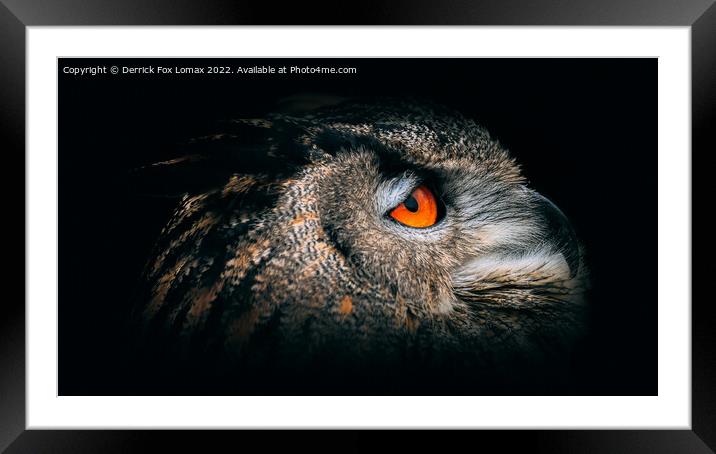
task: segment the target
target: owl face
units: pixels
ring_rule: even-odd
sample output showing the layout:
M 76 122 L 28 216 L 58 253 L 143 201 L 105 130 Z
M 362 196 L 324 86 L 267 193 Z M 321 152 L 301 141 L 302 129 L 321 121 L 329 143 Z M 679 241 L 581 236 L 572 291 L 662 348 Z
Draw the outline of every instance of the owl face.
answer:
M 490 288 L 504 292 L 534 286 L 545 292 L 567 285 L 579 272 L 579 247 L 564 215 L 548 200 L 526 187 L 514 173 L 501 174 L 481 165 L 480 160 L 458 163 L 449 158 L 424 162 L 393 156 L 387 150 L 377 151 L 375 146 L 370 149 L 342 150 L 321 170 L 331 175 L 316 177 L 320 201 L 317 208 L 330 239 L 351 265 L 370 275 L 370 280 L 404 298 L 418 310 L 447 315 L 461 302 L 458 293 Z M 413 219 L 423 211 L 428 211 L 428 221 L 415 224 Z
M 185 165 L 190 179 L 199 164 L 217 183 L 185 195 L 159 240 L 146 274 L 147 287 L 136 312 L 145 329 L 178 349 L 211 350 L 242 361 L 305 365 L 321 357 L 353 364 L 458 358 L 460 362 L 486 363 L 498 358 L 540 357 L 564 349 L 579 331 L 586 275 L 579 244 L 565 216 L 552 202 L 528 187 L 515 161 L 484 129 L 457 113 L 438 106 L 401 101 L 349 102 L 299 115 L 273 115 L 261 120 L 238 120 L 228 124 L 226 132 L 196 141 L 191 158 L 164 163 L 158 167 Z

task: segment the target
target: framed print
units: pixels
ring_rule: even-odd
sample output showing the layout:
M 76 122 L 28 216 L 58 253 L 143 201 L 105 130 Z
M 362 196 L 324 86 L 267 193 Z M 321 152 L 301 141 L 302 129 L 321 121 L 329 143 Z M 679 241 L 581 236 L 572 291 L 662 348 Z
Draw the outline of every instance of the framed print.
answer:
M 537 445 L 547 452 L 712 452 L 716 443 L 713 427 L 713 308 L 691 293 L 691 150 L 712 150 L 714 6 L 709 3 L 660 4 L 647 14 L 635 5 L 573 6 L 565 10 L 525 4 L 519 16 L 508 16 L 508 6 L 455 4 L 453 8 L 416 7 L 413 17 L 390 7 L 372 21 L 364 12 L 328 18 L 215 4 L 177 7 L 173 16 L 149 6 L 85 7 L 6 2 L 3 8 L 4 124 L 3 149 L 25 160 L 25 300 L 9 302 L 4 331 L 3 442 L 8 452 L 125 450 L 172 442 L 184 449 L 234 439 L 233 432 L 154 432 L 141 429 L 362 429 L 331 433 L 355 451 L 376 443 L 365 429 L 479 429 L 459 433 L 469 440 L 520 449 Z M 430 444 L 418 433 L 406 443 Z

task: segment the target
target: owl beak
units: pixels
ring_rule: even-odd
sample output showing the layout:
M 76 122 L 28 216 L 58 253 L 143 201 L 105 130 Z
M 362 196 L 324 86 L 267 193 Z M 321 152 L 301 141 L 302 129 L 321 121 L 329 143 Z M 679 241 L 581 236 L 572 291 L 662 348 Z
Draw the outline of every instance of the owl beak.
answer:
M 580 246 L 573 228 L 570 222 L 561 210 L 550 200 L 540 194 L 536 193 L 538 200 L 538 208 L 546 223 L 548 236 L 564 257 L 570 269 L 570 278 L 576 276 L 579 271 L 580 263 Z

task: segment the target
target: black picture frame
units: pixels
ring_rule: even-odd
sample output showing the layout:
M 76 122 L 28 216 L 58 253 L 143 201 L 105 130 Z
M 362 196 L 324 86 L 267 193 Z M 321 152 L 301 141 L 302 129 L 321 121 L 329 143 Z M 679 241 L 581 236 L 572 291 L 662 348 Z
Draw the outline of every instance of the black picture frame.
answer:
M 568 2 L 511 0 L 422 2 L 418 1 L 360 2 L 349 8 L 338 8 L 300 2 L 280 6 L 264 3 L 225 0 L 183 1 L 157 0 L 152 2 L 129 0 L 118 3 L 107 0 L 0 0 L 0 120 L 5 176 L 24 174 L 25 148 L 25 35 L 27 26 L 98 25 L 127 26 L 158 25 L 433 25 L 684 26 L 691 26 L 692 100 L 692 158 L 716 150 L 715 118 L 716 82 L 716 7 L 713 0 L 609 0 L 598 2 L 579 0 Z M 333 432 L 322 436 L 323 443 L 316 444 L 317 433 L 292 433 L 290 437 L 229 432 L 25 430 L 25 299 L 5 293 L 0 320 L 0 449 L 15 452 L 129 452 L 160 447 L 164 452 L 178 446 L 180 451 L 217 449 L 225 443 L 247 447 L 254 442 L 272 445 L 289 441 L 292 447 L 321 448 L 355 451 L 371 449 L 376 446 L 406 450 L 414 447 L 445 448 L 444 441 L 429 440 L 426 433 L 395 434 L 389 441 L 378 441 L 374 434 L 365 432 Z M 716 318 L 716 311 L 711 300 L 693 297 L 692 302 L 692 430 L 614 430 L 476 431 L 449 434 L 441 433 L 440 439 L 450 437 L 450 443 L 461 443 L 476 447 L 493 446 L 502 450 L 531 449 L 546 452 L 665 452 L 716 452 L 716 339 L 712 326 Z M 5 214 L 16 220 L 25 211 L 25 199 L 18 197 L 20 183 L 4 177 Z M 23 262 L 6 260 L 6 283 L 24 281 L 25 267 Z M 24 236 L 27 228 L 24 215 L 22 225 L 15 220 L 9 230 Z M 15 236 L 6 234 L 7 244 L 19 244 Z

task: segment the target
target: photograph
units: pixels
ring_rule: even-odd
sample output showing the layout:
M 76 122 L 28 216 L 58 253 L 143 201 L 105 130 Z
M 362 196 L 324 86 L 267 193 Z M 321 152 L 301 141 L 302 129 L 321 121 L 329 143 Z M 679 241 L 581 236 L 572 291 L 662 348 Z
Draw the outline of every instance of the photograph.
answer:
M 66 58 L 57 58 L 58 123 L 58 396 L 160 395 L 305 396 L 467 396 L 508 395 L 657 396 L 657 346 L 657 146 L 658 58 Z
M 714 149 L 715 0 L 666 1 L 645 6 L 630 0 L 558 3 L 539 1 L 356 4 L 349 8 L 276 7 L 231 2 L 0 0 L 0 137 L 13 190 L 5 193 L 7 228 L 21 203 L 24 257 L 7 282 L 24 282 L 23 298 L 6 298 L 0 340 L 0 453 L 192 451 L 265 443 L 290 449 L 362 451 L 382 446 L 404 450 L 462 445 L 511 452 L 579 453 L 715 453 L 714 305 L 700 296 L 697 258 L 704 249 L 693 237 L 693 174 L 706 168 L 697 161 Z

